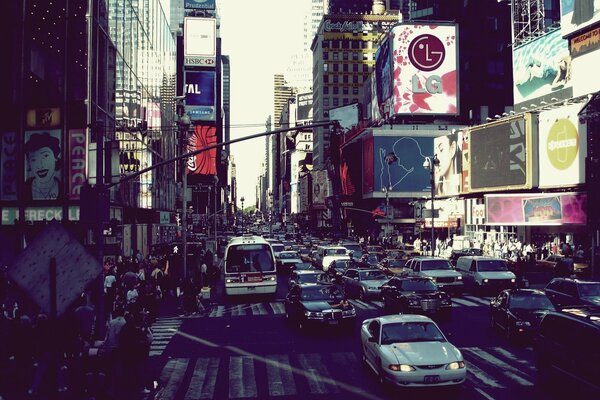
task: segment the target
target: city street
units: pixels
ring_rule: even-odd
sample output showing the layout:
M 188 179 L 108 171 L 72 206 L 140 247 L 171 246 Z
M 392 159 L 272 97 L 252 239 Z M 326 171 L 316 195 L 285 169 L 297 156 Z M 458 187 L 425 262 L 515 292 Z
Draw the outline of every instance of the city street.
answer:
M 552 395 L 540 391 L 535 385 L 536 372 L 533 363 L 533 353 L 529 344 L 510 343 L 501 335 L 490 328 L 488 307 L 489 297 L 464 296 L 453 300 L 454 311 L 450 321 L 441 321 L 440 326 L 451 342 L 460 348 L 466 360 L 469 372 L 467 381 L 459 392 L 437 389 L 415 390 L 382 388 L 373 372 L 362 363 L 359 336 L 360 321 L 383 314 L 382 303 L 375 300 L 366 302 L 351 300 L 357 311 L 357 323 L 352 333 L 337 329 L 302 331 L 286 322 L 283 297 L 288 282 L 281 275 L 277 298 L 219 300 L 208 316 L 160 318 L 154 326 L 155 338 L 151 352 L 152 371 L 159 379 L 162 389 L 158 399 L 218 399 L 251 398 L 346 399 L 350 398 L 389 399 L 400 396 L 421 399 L 455 396 L 462 399 L 536 399 L 540 400 L 559 398 L 559 393 Z

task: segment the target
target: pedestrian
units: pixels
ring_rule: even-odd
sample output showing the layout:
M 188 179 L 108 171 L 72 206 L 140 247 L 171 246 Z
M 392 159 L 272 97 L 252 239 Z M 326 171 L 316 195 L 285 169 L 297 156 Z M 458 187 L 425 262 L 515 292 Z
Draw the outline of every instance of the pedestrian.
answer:
M 126 322 L 120 331 L 119 338 L 119 352 L 122 359 L 124 370 L 124 384 L 125 388 L 133 392 L 149 393 L 151 391 L 145 386 L 146 374 L 146 370 L 148 362 L 150 346 L 152 341 L 152 332 L 146 324 L 144 318 L 144 313 L 138 313 L 135 315 L 128 313 L 125 317 Z

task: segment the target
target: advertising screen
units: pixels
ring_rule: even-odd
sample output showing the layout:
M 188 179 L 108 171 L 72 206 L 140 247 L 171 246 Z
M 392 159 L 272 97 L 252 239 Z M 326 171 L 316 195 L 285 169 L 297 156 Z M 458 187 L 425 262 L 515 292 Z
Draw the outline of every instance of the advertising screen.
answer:
M 296 104 L 297 102 L 297 122 L 303 122 L 312 120 L 313 113 L 312 110 L 312 101 L 313 95 L 311 91 L 307 93 L 301 93 L 297 95 Z
M 362 148 L 362 142 L 358 140 L 343 147 L 341 154 L 340 171 L 340 175 L 342 190 L 342 194 L 348 196 L 352 196 L 356 193 L 362 193 L 362 166 L 360 162 L 355 162 L 361 158 Z
M 587 145 L 586 124 L 581 124 L 578 115 L 581 108 L 580 103 L 539 113 L 539 187 L 558 187 L 581 184 L 585 183 L 585 159 L 587 152 Z
M 545 96 L 561 99 L 572 97 L 572 78 L 571 57 L 569 53 L 568 41 L 562 38 L 559 29 L 517 47 L 513 53 L 513 90 L 515 110 L 520 110 L 521 106 L 528 107 L 538 99 Z
M 187 165 L 187 174 L 216 175 L 216 148 L 214 148 L 189 157 Z M 194 128 L 194 134 L 189 138 L 188 147 L 188 152 L 196 150 L 213 145 L 217 144 L 216 129 L 214 126 L 195 125 Z
M 313 177 L 312 198 L 313 207 L 320 209 L 325 209 L 325 199 L 329 196 L 327 171 L 323 170 L 320 170 L 312 172 Z
M 462 172 L 462 131 L 455 131 L 448 135 L 441 136 L 434 139 L 434 152 L 439 161 L 435 169 L 435 196 L 454 196 L 460 194 L 461 190 Z
M 184 19 L 184 61 L 185 65 L 196 66 L 214 66 L 214 62 L 216 55 L 216 20 L 212 18 L 186 17 Z
M 343 130 L 347 131 L 357 124 L 358 124 L 360 117 L 360 108 L 358 103 L 354 103 L 347 105 L 331 109 L 327 112 L 329 112 L 329 121 L 334 121 L 335 120 L 339 122 Z
M 433 156 L 433 137 L 395 136 L 374 136 L 374 183 L 376 192 L 382 192 L 382 188 L 391 188 L 390 192 L 399 197 L 418 197 L 431 192 L 430 179 L 430 172 L 423 167 L 425 158 Z
M 215 121 L 215 71 L 186 71 L 184 88 L 186 97 L 186 111 L 192 121 Z
M 26 131 L 24 141 L 25 167 L 25 179 L 24 190 L 22 194 L 23 200 L 58 200 L 62 195 L 62 149 L 61 130 L 57 129 L 50 130 L 39 130 Z
M 458 50 L 457 25 L 434 25 L 400 24 L 393 27 L 391 31 L 392 68 L 393 84 L 392 90 L 393 94 L 389 101 L 391 107 L 386 107 L 393 114 L 421 114 L 444 115 L 457 115 L 459 107 L 457 57 Z
M 368 135 L 363 141 L 363 154 L 362 158 L 363 180 L 363 193 L 372 193 L 375 187 L 374 184 L 374 139 L 372 135 Z
M 580 31 L 596 23 L 600 22 L 600 0 L 560 0 L 561 12 L 561 27 L 562 35 L 565 37 L 577 31 Z
M 0 132 L 0 200 L 17 200 L 17 178 L 18 174 L 17 167 L 18 144 L 17 135 L 15 132 Z
M 569 224 L 584 225 L 587 223 L 587 197 L 585 193 L 538 193 L 536 194 L 495 194 L 485 195 L 486 225 L 560 225 Z
M 386 39 L 381 43 L 376 52 L 375 59 L 375 68 L 376 90 L 378 105 L 382 105 L 387 100 L 391 97 L 393 88 L 392 79 L 392 62 L 390 52 L 390 40 Z
M 470 141 L 469 145 L 470 161 L 469 179 L 471 192 L 500 190 L 505 189 L 531 188 L 531 162 L 529 158 L 530 146 L 530 135 L 526 130 L 526 118 L 518 117 L 477 127 L 470 129 Z

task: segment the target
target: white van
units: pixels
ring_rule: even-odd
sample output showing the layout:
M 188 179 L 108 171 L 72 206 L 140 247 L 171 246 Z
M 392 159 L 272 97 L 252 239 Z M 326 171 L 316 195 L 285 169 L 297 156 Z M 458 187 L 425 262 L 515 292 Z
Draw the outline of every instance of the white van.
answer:
M 477 293 L 490 292 L 497 292 L 501 290 L 516 287 L 516 277 L 513 272 L 509 271 L 506 261 L 500 258 L 480 256 L 462 256 L 457 261 L 456 269 L 463 277 L 463 282 L 466 290 L 470 290 Z

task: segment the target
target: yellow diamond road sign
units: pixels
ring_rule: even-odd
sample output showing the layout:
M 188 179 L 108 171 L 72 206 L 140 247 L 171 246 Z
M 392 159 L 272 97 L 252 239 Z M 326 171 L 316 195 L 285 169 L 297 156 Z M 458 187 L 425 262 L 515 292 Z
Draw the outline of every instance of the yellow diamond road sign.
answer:
M 8 271 L 10 277 L 19 287 L 28 293 L 30 297 L 46 314 L 50 314 L 50 260 L 53 256 L 56 260 L 56 268 L 57 316 L 64 314 L 72 303 L 78 298 L 88 285 L 98 277 L 102 271 L 102 265 L 92 254 L 57 221 L 52 221 L 45 228 L 19 255 Z

